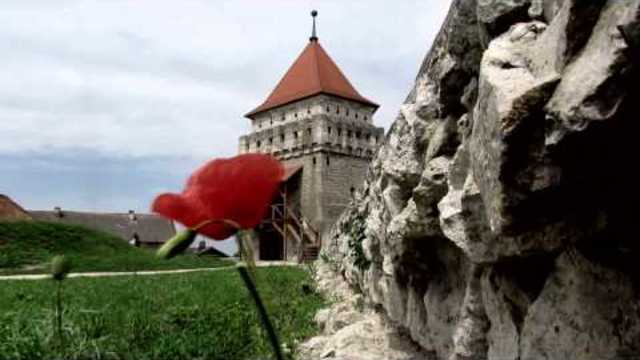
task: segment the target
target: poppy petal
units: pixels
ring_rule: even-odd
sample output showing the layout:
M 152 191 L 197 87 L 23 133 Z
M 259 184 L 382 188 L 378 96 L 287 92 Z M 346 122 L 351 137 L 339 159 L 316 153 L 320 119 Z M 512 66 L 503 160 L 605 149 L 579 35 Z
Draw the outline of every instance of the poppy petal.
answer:
M 165 217 L 179 222 L 188 227 L 193 227 L 206 220 L 205 214 L 184 197 L 179 194 L 168 193 L 157 196 L 152 205 L 152 211 L 157 213 Z
M 280 162 L 271 156 L 262 154 L 246 154 L 230 159 L 220 159 L 212 161 L 197 171 L 190 179 L 190 193 L 198 192 L 198 199 L 211 217 L 230 219 L 240 224 L 242 228 L 252 228 L 258 225 L 263 218 L 282 180 L 284 170 Z
M 154 211 L 164 216 L 178 221 L 191 228 L 195 227 L 208 220 L 230 220 L 236 223 L 243 229 L 253 228 L 259 224 L 266 214 L 272 200 L 277 192 L 284 173 L 284 169 L 281 163 L 270 155 L 260 154 L 246 154 L 227 159 L 216 159 L 208 162 L 196 170 L 189 178 L 182 194 L 164 194 L 157 197 L 152 207 Z M 228 238 L 239 229 L 219 222 L 213 222 L 196 229 L 199 233 L 217 240 Z
M 212 222 L 198 229 L 199 233 L 215 240 L 223 240 L 228 238 L 237 232 L 237 229 L 223 223 L 216 222 Z

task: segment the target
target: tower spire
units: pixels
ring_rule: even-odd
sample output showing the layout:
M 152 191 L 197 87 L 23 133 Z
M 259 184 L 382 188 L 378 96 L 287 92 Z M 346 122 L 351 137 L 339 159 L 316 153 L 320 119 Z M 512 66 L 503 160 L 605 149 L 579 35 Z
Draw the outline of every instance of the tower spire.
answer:
M 317 43 L 318 38 L 316 35 L 316 18 L 318 14 L 318 12 L 317 10 L 313 10 L 312 9 L 311 14 L 313 21 L 312 34 L 310 38 L 308 39 L 311 41 L 316 41 Z

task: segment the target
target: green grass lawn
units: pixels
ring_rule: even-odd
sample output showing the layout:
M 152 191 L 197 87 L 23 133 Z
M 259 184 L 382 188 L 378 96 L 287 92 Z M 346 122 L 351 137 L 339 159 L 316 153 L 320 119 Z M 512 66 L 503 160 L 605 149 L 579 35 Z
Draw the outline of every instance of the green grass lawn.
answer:
M 55 288 L 54 280 L 20 280 L 0 281 L 0 360 L 35 359 L 129 359 L 133 360 L 156 359 L 271 359 L 271 351 L 251 299 L 238 274 L 233 268 L 214 272 L 164 275 L 66 279 L 64 283 L 64 314 L 63 323 L 65 342 L 62 350 L 56 348 L 57 343 L 53 334 L 53 303 Z M 292 349 L 294 343 L 312 335 L 316 330 L 312 320 L 315 312 L 324 305 L 322 298 L 315 293 L 307 294 L 301 290 L 302 284 L 310 281 L 307 273 L 300 268 L 286 267 L 257 268 L 258 287 L 284 344 Z
M 132 247 L 124 240 L 106 233 L 92 230 L 78 226 L 39 222 L 0 222 L 0 274 L 39 273 L 48 272 L 48 263 L 54 255 L 63 254 L 71 259 L 73 266 L 72 272 L 157 270 L 212 267 L 217 267 L 231 264 L 229 261 L 208 256 L 200 258 L 194 255 L 188 255 L 178 256 L 168 261 L 156 259 L 152 250 Z

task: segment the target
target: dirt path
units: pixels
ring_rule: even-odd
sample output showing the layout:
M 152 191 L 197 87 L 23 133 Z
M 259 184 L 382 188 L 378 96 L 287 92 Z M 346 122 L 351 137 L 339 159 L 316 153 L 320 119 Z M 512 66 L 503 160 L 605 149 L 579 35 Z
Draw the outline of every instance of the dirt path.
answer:
M 102 277 L 125 276 L 142 275 L 140 276 L 171 274 L 177 274 L 209 271 L 209 272 L 233 269 L 238 265 L 234 265 L 232 266 L 227 266 L 212 268 L 179 269 L 175 270 L 138 271 L 122 272 L 93 272 L 71 273 L 67 276 L 70 278 L 89 277 Z M 0 276 L 0 280 L 37 280 L 48 279 L 52 276 L 48 274 L 26 274 L 22 275 L 8 275 Z M 299 266 L 298 263 L 275 261 L 261 261 L 256 263 L 256 267 L 281 266 Z

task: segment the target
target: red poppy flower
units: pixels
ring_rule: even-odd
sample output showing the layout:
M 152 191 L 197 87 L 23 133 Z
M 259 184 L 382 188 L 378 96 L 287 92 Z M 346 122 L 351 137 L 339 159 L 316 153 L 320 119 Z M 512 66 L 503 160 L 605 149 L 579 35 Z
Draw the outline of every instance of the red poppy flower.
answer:
M 217 240 L 226 239 L 241 229 L 250 229 L 258 225 L 265 215 L 282 179 L 284 171 L 280 162 L 269 155 L 257 154 L 246 154 L 227 159 L 216 159 L 207 163 L 192 174 L 181 194 L 166 193 L 157 197 L 152 206 L 153 211 L 183 224 L 196 232 Z

